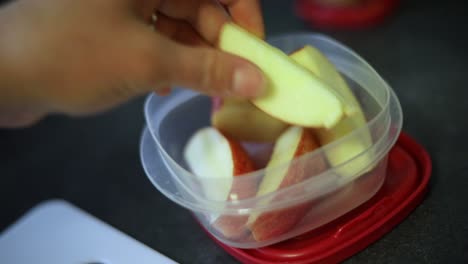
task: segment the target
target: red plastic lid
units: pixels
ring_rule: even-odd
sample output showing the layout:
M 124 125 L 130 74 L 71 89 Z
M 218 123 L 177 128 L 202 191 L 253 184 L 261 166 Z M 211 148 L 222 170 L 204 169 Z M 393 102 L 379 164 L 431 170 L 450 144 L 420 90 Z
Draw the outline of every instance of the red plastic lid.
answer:
M 405 218 L 422 200 L 425 195 L 431 172 L 431 161 L 427 152 L 406 134 L 401 134 L 396 144 L 389 154 L 387 176 L 383 185 L 376 195 L 364 204 L 343 216 L 328 224 L 298 237 L 267 247 L 256 249 L 242 249 L 230 247 L 213 238 L 216 242 L 230 254 L 244 263 L 292 263 L 296 264 L 309 263 L 334 263 L 342 261 L 362 250 L 388 232 Z
M 296 0 L 295 5 L 295 9 L 298 16 L 314 25 L 314 27 L 325 28 L 337 28 L 356 29 L 374 26 L 380 23 L 396 9 L 400 1 L 398 0 L 366 0 L 357 5 L 338 7 L 325 6 L 313 0 Z

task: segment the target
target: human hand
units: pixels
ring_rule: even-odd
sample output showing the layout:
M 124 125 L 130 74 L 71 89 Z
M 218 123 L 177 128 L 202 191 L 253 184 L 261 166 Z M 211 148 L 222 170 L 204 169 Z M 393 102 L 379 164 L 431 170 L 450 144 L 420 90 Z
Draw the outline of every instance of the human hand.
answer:
M 29 124 L 49 113 L 63 113 L 71 115 L 84 115 L 106 110 L 137 96 L 153 91 L 163 94 L 168 93 L 171 86 L 184 86 L 210 95 L 252 97 L 261 94 L 265 81 L 260 71 L 252 64 L 241 58 L 214 49 L 222 25 L 230 19 L 263 38 L 263 24 L 258 0 L 219 0 L 231 14 L 231 19 L 217 1 L 201 0 L 111 0 L 89 1 L 61 0 L 17 0 L 0 10 L 0 72 L 0 102 L 0 126 L 20 126 Z M 153 23 L 151 17 L 156 12 L 157 20 Z

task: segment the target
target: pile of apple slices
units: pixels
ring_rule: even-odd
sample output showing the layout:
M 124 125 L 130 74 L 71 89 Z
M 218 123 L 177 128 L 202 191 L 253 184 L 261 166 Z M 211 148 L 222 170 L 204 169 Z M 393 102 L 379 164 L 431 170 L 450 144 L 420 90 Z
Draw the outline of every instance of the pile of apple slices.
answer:
M 213 109 L 211 119 L 211 127 L 202 128 L 191 137 L 184 151 L 184 156 L 191 171 L 199 178 L 206 198 L 219 201 L 233 201 L 262 196 L 301 182 L 328 169 L 346 162 L 369 148 L 372 143 L 369 131 L 364 129 L 359 137 L 354 137 L 332 148 L 326 148 L 322 156 L 318 155 L 306 162 L 291 162 L 299 157 L 341 138 L 357 128 L 366 127 L 366 120 L 357 100 L 345 81 L 329 60 L 318 50 L 311 46 L 306 46 L 288 56 L 281 51 L 236 25 L 228 22 L 223 28 L 220 37 L 220 49 L 247 59 L 258 66 L 264 73 L 269 82 L 266 95 L 250 101 L 230 98 L 213 98 Z M 257 241 L 263 241 L 274 238 L 291 230 L 307 213 L 313 204 L 305 203 L 289 208 L 247 216 L 219 216 L 212 225 L 228 239 L 242 239 L 250 236 Z M 343 177 L 350 177 L 368 170 L 373 157 L 371 153 L 365 153 L 354 164 L 336 170 Z M 247 176 L 245 180 L 233 179 L 260 169 L 266 169 L 262 180 Z

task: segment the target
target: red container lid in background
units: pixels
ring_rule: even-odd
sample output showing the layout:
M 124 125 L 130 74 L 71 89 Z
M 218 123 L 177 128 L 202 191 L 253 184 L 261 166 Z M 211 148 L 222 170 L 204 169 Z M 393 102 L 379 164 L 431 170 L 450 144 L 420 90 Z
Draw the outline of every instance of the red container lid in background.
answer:
M 362 3 L 350 6 L 325 6 L 313 0 L 295 0 L 295 10 L 297 15 L 304 20 L 310 23 L 317 28 L 357 29 L 374 26 L 382 22 L 387 17 L 393 13 L 399 3 L 399 0 L 364 0 Z
M 389 154 L 387 176 L 383 185 L 376 195 L 364 204 L 343 216 L 328 224 L 298 237 L 270 246 L 257 249 L 242 249 L 230 247 L 213 238 L 216 242 L 230 254 L 244 263 L 257 263 L 261 264 L 272 263 L 289 263 L 293 264 L 318 263 L 334 263 L 342 261 L 362 250 L 387 233 L 407 216 L 422 200 L 425 195 L 431 172 L 431 161 L 427 152 L 406 134 L 401 134 L 396 144 Z

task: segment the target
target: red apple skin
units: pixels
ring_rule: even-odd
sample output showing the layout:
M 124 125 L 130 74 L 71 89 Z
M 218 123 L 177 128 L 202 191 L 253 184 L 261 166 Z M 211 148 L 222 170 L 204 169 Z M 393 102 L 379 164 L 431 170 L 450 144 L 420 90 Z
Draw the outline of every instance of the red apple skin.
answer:
M 250 227 L 253 237 L 257 241 L 263 241 L 275 238 L 289 231 L 297 225 L 308 212 L 311 207 L 317 202 L 315 201 L 308 202 L 285 208 L 261 214 Z M 306 162 L 296 162 L 290 166 L 286 176 L 281 183 L 279 189 L 284 188 L 301 182 L 314 175 L 321 173 L 327 169 L 327 163 L 324 156 L 320 156 Z M 311 130 L 304 129 L 296 151 L 294 157 L 297 157 L 315 150 L 320 147 L 316 139 Z M 281 199 L 281 196 L 274 199 L 277 200 Z
M 213 227 L 219 231 L 224 237 L 233 240 L 238 240 L 243 238 L 249 234 L 249 231 L 246 225 L 249 216 L 222 215 L 213 223 Z M 233 176 L 235 177 L 255 170 L 254 164 L 245 150 L 240 143 L 225 135 L 223 136 L 228 140 L 232 154 L 234 166 Z M 233 197 L 237 197 L 238 200 L 255 196 L 257 190 L 258 182 L 251 180 L 236 181 L 235 178 L 227 201 L 231 201 Z
M 258 217 L 251 230 L 253 237 L 256 241 L 264 241 L 276 238 L 292 229 L 306 214 L 313 205 L 314 204 L 309 202 L 292 207 L 287 208 L 278 210 L 271 212 L 265 213 Z
M 237 176 L 245 174 L 251 172 L 255 171 L 255 167 L 253 162 L 246 151 L 239 142 L 225 135 L 229 143 L 232 154 L 234 166 L 233 176 Z M 234 183 L 231 190 L 231 194 L 237 195 L 238 199 L 243 199 L 255 196 L 257 189 L 257 184 L 251 184 L 251 182 L 243 181 L 234 181 Z M 229 198 L 230 200 L 232 195 Z
M 369 195 L 375 193 L 379 190 L 383 183 L 385 179 L 387 166 L 387 161 L 388 160 L 384 159 L 377 164 L 371 171 L 367 172 L 354 181 L 354 188 L 351 194 L 356 199 L 360 198 L 358 197 L 368 198 Z

